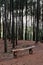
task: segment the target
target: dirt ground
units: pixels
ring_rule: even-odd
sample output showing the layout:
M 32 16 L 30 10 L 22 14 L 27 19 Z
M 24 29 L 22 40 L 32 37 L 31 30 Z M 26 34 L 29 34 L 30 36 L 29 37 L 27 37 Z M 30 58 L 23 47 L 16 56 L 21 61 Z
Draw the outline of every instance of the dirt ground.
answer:
M 7 53 L 4 53 L 4 43 L 2 39 L 0 41 L 0 65 L 43 65 L 43 43 L 37 42 L 39 43 L 35 44 L 35 41 L 28 41 L 22 40 L 18 41 L 18 46 L 17 44 L 16 48 L 20 48 L 25 47 L 32 45 L 36 45 L 36 46 L 33 50 L 33 54 L 29 54 L 29 50 L 22 51 L 17 53 L 17 58 L 15 58 L 13 57 L 13 53 L 11 52 L 12 48 L 12 43 L 8 41 L 7 42 L 7 51 L 8 49 Z

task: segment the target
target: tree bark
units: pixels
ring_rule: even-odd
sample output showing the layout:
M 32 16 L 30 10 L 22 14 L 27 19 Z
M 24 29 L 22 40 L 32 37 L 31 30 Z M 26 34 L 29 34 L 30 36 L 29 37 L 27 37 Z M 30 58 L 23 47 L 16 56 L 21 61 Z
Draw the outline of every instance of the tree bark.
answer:
M 33 41 L 35 41 L 35 3 L 33 6 Z
M 42 2 L 42 41 L 43 39 L 43 0 Z
M 17 44 L 17 16 L 18 12 L 16 8 L 16 10 L 16 46 Z
M 4 36 L 5 34 L 4 39 L 4 51 L 7 52 L 7 26 L 6 28 L 7 24 L 6 15 L 6 0 L 5 1 L 5 20 L 4 27 L 5 25 L 4 32 Z
M 12 1 L 12 48 L 15 48 L 15 43 L 14 45 L 15 39 L 14 28 L 14 5 L 13 0 Z
M 22 6 L 22 34 L 21 38 L 23 41 L 23 3 Z
M 1 6 L 0 8 L 0 39 L 1 37 Z
M 25 34 L 25 40 L 27 40 L 27 0 L 26 1 L 26 23 Z
M 39 35 L 39 22 L 40 14 L 39 16 L 40 12 L 39 10 L 40 10 L 39 6 L 40 8 L 40 0 L 37 0 L 37 22 L 36 33 L 36 44 L 39 40 L 38 37 L 39 39 L 38 33 Z

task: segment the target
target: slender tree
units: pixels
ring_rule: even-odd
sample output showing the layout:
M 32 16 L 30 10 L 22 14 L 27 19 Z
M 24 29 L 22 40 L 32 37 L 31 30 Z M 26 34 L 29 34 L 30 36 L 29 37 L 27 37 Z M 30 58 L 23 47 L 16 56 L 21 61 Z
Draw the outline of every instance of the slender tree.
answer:
M 33 41 L 35 41 L 35 3 L 33 3 Z
M 6 0 L 5 1 L 5 20 L 4 27 L 5 25 L 4 35 L 5 33 L 4 40 L 4 51 L 7 52 L 7 26 L 6 28 L 7 24 L 6 15 Z
M 26 24 L 25 35 L 25 40 L 27 40 L 27 0 L 26 1 Z
M 23 0 L 22 1 L 21 5 L 22 13 L 22 24 L 21 22 L 22 27 L 21 36 L 22 41 L 23 39 Z
M 43 0 L 42 2 L 42 41 L 43 39 Z
M 39 25 L 40 13 L 40 0 L 37 0 L 37 22 L 36 33 L 36 44 L 38 42 L 39 34 Z
M 18 38 L 20 41 L 21 37 L 21 33 L 20 35 L 21 31 L 20 26 L 21 26 L 20 22 L 22 21 L 20 21 L 21 17 L 20 12 L 21 14 L 20 10 L 21 12 L 20 7 L 20 0 L 19 1 L 19 23 L 18 34 Z
M 18 10 L 18 4 L 16 7 L 16 46 L 17 44 L 17 22 Z
M 1 37 L 1 6 L 0 8 L 0 39 Z
M 15 46 L 14 42 L 15 40 L 14 28 L 14 2 L 15 1 L 11 0 L 12 4 L 12 48 L 16 47 Z
M 5 32 L 4 34 L 5 30 L 4 32 L 5 27 L 4 24 L 5 19 L 4 21 L 5 15 L 5 10 L 4 12 L 5 9 L 5 4 L 3 4 L 4 6 L 2 6 L 2 12 L 3 16 L 2 20 L 3 28 L 3 39 L 4 41 L 4 36 Z
M 9 28 L 9 42 L 11 38 L 11 7 L 12 3 L 11 5 L 11 0 L 10 1 L 10 17 Z
M 31 0 L 31 4 L 30 9 L 31 13 L 30 11 L 31 19 L 31 28 L 32 26 L 32 10 L 33 0 Z M 30 34 L 30 37 L 32 40 L 31 36 Z

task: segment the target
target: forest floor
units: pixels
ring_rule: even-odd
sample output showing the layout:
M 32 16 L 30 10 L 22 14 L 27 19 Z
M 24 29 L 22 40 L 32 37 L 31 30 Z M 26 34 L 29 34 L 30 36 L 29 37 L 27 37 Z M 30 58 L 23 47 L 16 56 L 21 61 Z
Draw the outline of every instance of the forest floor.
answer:
M 17 44 L 16 48 L 21 48 L 26 47 L 32 45 L 37 45 L 36 46 L 33 50 L 33 54 L 29 54 L 29 51 L 28 50 L 22 51 L 17 53 L 17 58 L 15 58 L 13 57 L 13 53 L 11 52 L 12 48 L 12 43 L 8 41 L 7 42 L 7 51 L 8 49 L 7 53 L 4 53 L 4 44 L 3 40 L 0 40 L 0 65 L 43 65 L 43 43 L 38 42 L 37 44 L 34 42 L 36 41 L 31 41 L 19 40 L 18 42 L 18 46 Z

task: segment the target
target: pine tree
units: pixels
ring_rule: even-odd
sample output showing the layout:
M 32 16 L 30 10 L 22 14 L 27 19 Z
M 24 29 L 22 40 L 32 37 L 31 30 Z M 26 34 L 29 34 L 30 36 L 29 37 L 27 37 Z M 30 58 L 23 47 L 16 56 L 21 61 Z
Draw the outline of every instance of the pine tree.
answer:
M 0 39 L 1 37 L 1 6 L 0 8 Z
M 25 34 L 25 40 L 27 40 L 27 0 L 26 1 L 26 23 Z
M 43 39 L 43 0 L 42 2 L 42 41 Z
M 4 51 L 7 52 L 7 26 L 6 28 L 7 24 L 6 15 L 6 0 L 5 1 L 5 21 L 4 26 L 5 26 L 4 30 L 5 28 L 4 32 L 5 36 L 4 37 Z
M 16 47 L 15 46 L 14 41 L 15 43 L 15 36 L 14 32 L 15 34 L 14 29 L 14 4 L 13 0 L 11 0 L 12 4 L 12 48 Z
M 39 25 L 40 13 L 40 0 L 37 0 L 37 22 L 36 33 L 36 43 L 37 43 L 39 39 L 38 40 L 39 36 Z

